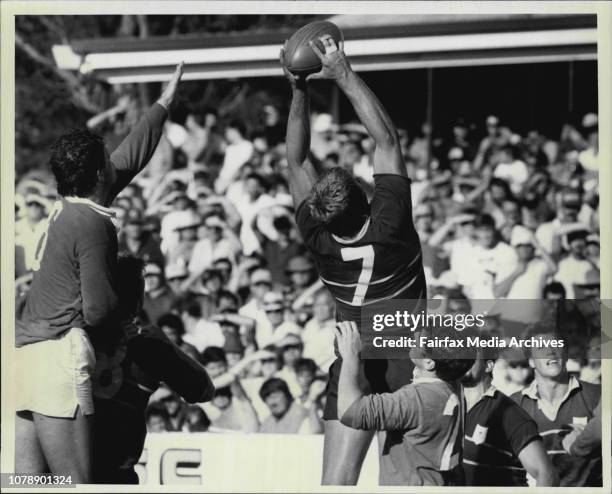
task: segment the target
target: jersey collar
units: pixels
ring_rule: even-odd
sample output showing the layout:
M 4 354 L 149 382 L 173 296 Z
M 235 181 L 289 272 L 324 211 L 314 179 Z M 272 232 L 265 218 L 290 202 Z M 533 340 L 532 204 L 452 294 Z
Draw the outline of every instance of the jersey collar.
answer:
M 563 397 L 555 403 L 550 403 L 546 402 L 540 398 L 537 388 L 537 381 L 534 379 L 530 386 L 529 386 L 522 391 L 522 394 L 527 396 L 537 402 L 538 407 L 549 420 L 554 421 L 561 406 L 568 398 L 574 389 L 579 389 L 580 385 L 575 376 L 570 376 L 567 390 Z
M 116 212 L 109 208 L 104 207 L 88 199 L 74 196 L 69 196 L 64 198 L 69 202 L 75 204 L 83 204 L 89 206 L 93 210 L 98 213 L 102 215 L 110 218 L 114 218 L 116 216 Z
M 349 238 L 345 238 L 332 234 L 332 237 L 338 242 L 346 245 L 354 243 L 362 239 L 364 235 L 365 235 L 370 224 L 370 219 L 369 215 L 366 221 L 358 233 L 353 237 Z

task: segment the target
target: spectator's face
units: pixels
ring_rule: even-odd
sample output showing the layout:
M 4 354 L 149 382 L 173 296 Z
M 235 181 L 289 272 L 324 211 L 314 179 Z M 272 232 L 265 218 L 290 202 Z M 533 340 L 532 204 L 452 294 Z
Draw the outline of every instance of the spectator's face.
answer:
M 261 196 L 263 192 L 263 188 L 258 180 L 254 178 L 248 178 L 245 184 L 245 188 L 246 192 L 251 199 L 254 200 Z
M 555 291 L 547 291 L 546 294 L 545 299 L 548 300 L 559 300 L 563 299 L 563 293 Z
M 183 196 L 179 196 L 174 200 L 173 205 L 174 210 L 179 211 L 181 211 L 186 210 L 189 203 L 187 197 Z
M 294 271 L 290 273 L 290 279 L 293 285 L 297 288 L 304 288 L 309 286 L 311 278 L 311 270 L 306 270 L 304 271 Z
M 296 375 L 297 382 L 302 389 L 303 390 L 307 391 L 310 387 L 315 378 L 315 374 L 311 370 L 307 369 L 303 369 L 298 371 Z
M 562 206 L 560 210 L 562 220 L 569 223 L 576 222 L 578 217 L 579 208 L 574 206 Z
M 220 361 L 215 362 L 210 362 L 206 364 L 205 368 L 211 378 L 219 376 L 223 374 L 227 371 L 228 365 L 226 362 Z
M 567 357 L 563 349 L 551 347 L 531 348 L 531 357 L 529 361 L 530 366 L 534 368 L 537 375 L 549 378 L 556 378 L 565 373 Z M 552 341 L 557 338 L 552 334 L 539 335 L 545 341 Z
M 270 322 L 273 326 L 277 326 L 281 324 L 284 320 L 284 310 L 282 307 L 276 309 L 266 310 L 266 313 L 268 318 Z
M 224 410 L 228 408 L 231 404 L 231 397 L 224 394 L 220 395 L 216 395 L 213 399 L 212 402 L 214 406 L 222 410 Z
M 243 353 L 233 352 L 226 352 L 226 358 L 228 363 L 228 367 L 232 367 L 237 364 L 241 361 L 243 357 Z
M 419 214 L 419 215 L 415 217 L 415 226 L 417 231 L 424 232 L 428 232 L 432 230 L 433 226 L 433 215 L 430 213 Z
M 522 361 L 520 362 L 508 362 L 506 370 L 507 376 L 511 383 L 521 386 L 526 386 L 531 378 L 533 372 L 529 365 L 527 361 Z
M 182 285 L 186 278 L 182 277 L 178 278 L 173 278 L 169 280 L 168 281 L 168 285 L 172 291 L 174 293 L 178 294 L 182 293 Z
M 495 243 L 495 229 L 488 227 L 481 227 L 477 228 L 475 232 L 477 244 L 486 249 L 492 248 Z
M 180 402 L 178 397 L 174 396 L 171 396 L 163 400 L 164 406 L 169 416 L 172 417 L 176 416 L 180 410 Z
M 454 126 L 453 131 L 455 138 L 460 139 L 465 139 L 467 136 L 467 128 L 466 128 L 462 126 Z
M 267 293 L 271 290 L 271 286 L 268 282 L 260 281 L 251 285 L 251 290 L 255 299 L 262 300 L 266 293 Z
M 586 240 L 583 238 L 578 238 L 573 240 L 569 243 L 570 253 L 576 257 L 580 257 L 581 258 L 585 256 L 586 248 Z
M 263 108 L 264 112 L 264 121 L 266 126 L 276 126 L 279 122 L 279 113 L 276 107 L 271 105 L 267 105 Z
M 457 225 L 457 237 L 460 238 L 472 237 L 474 233 L 474 223 L 472 220 L 468 220 Z
M 215 294 L 221 290 L 223 283 L 221 278 L 218 274 L 213 276 L 209 276 L 205 283 L 205 288 L 211 293 Z
M 124 231 L 127 238 L 133 239 L 137 239 L 141 237 L 142 233 L 142 223 L 137 223 L 129 222 L 124 225 Z
M 509 201 L 505 201 L 502 205 L 502 210 L 505 217 L 506 221 L 509 225 L 515 225 L 519 222 L 521 218 L 521 214 L 519 206 L 514 202 Z
M 224 284 L 228 283 L 229 279 L 230 279 L 232 270 L 232 266 L 230 262 L 224 261 L 219 261 L 214 263 L 214 268 L 220 272 L 222 279 L 222 283 Z
M 35 202 L 31 202 L 27 204 L 26 213 L 28 220 L 33 223 L 37 223 L 41 221 L 45 216 L 45 211 L 43 207 L 39 203 Z
M 506 192 L 504 188 L 502 186 L 498 185 L 492 185 L 490 191 L 492 199 L 497 202 L 500 202 L 506 198 Z
M 279 366 L 277 358 L 267 358 L 261 360 L 261 370 L 262 376 L 267 378 L 272 376 L 279 370 Z
M 144 279 L 145 281 L 145 291 L 148 293 L 156 290 L 162 286 L 161 280 L 161 276 L 156 274 L 147 274 Z
M 526 262 L 530 261 L 534 256 L 534 247 L 530 244 L 516 245 L 516 250 L 519 260 Z
M 275 391 L 266 397 L 265 402 L 269 409 L 271 413 L 274 417 L 279 418 L 283 416 L 287 411 L 290 404 L 289 399 L 283 391 Z
M 236 301 L 231 297 L 227 296 L 223 296 L 219 299 L 218 306 L 218 312 L 221 313 L 229 312 L 230 313 L 235 313 L 239 310 Z
M 343 158 L 343 163 L 346 165 L 352 165 L 358 162 L 361 158 L 361 154 L 359 150 L 355 144 L 351 142 L 347 142 L 342 148 Z
M 587 256 L 593 258 L 599 259 L 600 255 L 600 248 L 599 244 L 592 243 L 588 243 L 586 246 L 586 250 L 585 251 Z
M 148 417 L 147 426 L 147 432 L 153 433 L 157 433 L 166 432 L 166 426 L 165 421 L 163 417 L 159 415 L 152 415 Z
M 313 313 L 314 317 L 317 321 L 322 322 L 332 319 L 334 316 L 334 305 L 332 300 L 330 296 L 326 293 L 322 293 L 317 296 L 314 301 L 313 306 Z
M 174 328 L 170 326 L 165 325 L 161 327 L 161 328 L 163 332 L 168 338 L 171 342 L 178 346 L 182 343 L 182 339 L 180 333 Z
M 283 357 L 283 361 L 286 366 L 292 367 L 298 360 L 302 358 L 303 346 L 299 344 L 295 344 L 293 345 L 288 345 L 283 347 L 283 351 L 282 355 Z
M 187 228 L 179 230 L 179 235 L 180 241 L 192 241 L 198 239 L 197 234 L 198 230 L 195 226 L 194 228 Z

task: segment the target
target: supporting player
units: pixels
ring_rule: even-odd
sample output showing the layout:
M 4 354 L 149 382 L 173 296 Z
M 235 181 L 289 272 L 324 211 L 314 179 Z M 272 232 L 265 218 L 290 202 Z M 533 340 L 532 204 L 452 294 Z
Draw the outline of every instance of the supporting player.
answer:
M 289 184 L 296 210 L 297 223 L 306 246 L 313 255 L 321 279 L 336 299 L 337 320 L 360 321 L 362 305 L 395 298 L 425 300 L 426 292 L 419 239 L 412 222 L 410 182 L 402 156 L 396 130 L 389 116 L 376 97 L 351 68 L 344 54 L 342 41 L 338 47 L 330 35 L 321 38 L 325 50 L 323 54 L 314 44 L 310 44 L 322 63 L 322 70 L 306 79 L 332 79 L 349 99 L 361 121 L 375 142 L 374 163 L 375 186 L 372 201 L 368 203 L 366 195 L 351 174 L 342 168 L 333 168 L 320 175 L 311 162 L 306 159 L 310 147 L 309 102 L 306 81 L 292 75 L 286 68 L 283 49 L 281 53 L 281 64 L 291 85 L 293 94 L 287 129 L 287 156 L 289 171 Z M 360 470 L 374 432 L 351 429 L 340 423 L 337 412 L 337 393 L 341 359 L 336 351 L 338 358 L 331 367 L 324 414 L 325 430 L 322 483 L 326 485 L 356 485 Z M 393 391 L 410 382 L 413 366 L 409 360 L 383 360 L 363 360 L 363 390 L 376 393 Z
M 73 483 L 89 483 L 91 479 L 92 430 L 94 409 L 91 377 L 96 362 L 89 335 L 113 324 L 118 304 L 116 292 L 117 258 L 117 235 L 111 219 L 114 213 L 108 207 L 117 195 L 150 160 L 161 135 L 168 108 L 174 98 L 182 73 L 181 63 L 160 97 L 110 157 L 102 138 L 85 130 L 77 130 L 66 133 L 55 142 L 50 161 L 61 198 L 55 204 L 36 248 L 33 282 L 16 321 L 17 401 L 15 471 L 21 473 L 51 473 L 70 477 Z

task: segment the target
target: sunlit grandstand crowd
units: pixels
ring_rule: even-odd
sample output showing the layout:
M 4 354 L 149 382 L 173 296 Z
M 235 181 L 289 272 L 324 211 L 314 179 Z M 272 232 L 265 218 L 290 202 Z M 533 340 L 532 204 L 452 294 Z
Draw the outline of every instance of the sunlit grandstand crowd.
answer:
M 168 121 L 156 152 L 146 168 L 113 202 L 120 251 L 145 260 L 145 296 L 139 323 L 157 325 L 177 346 L 204 365 L 218 390 L 210 403 L 189 405 L 167 387 L 160 387 L 151 397 L 146 418 L 149 432 L 184 431 L 287 433 L 321 433 L 327 371 L 334 358 L 334 301 L 317 277 L 315 265 L 300 242 L 287 183 L 283 116 L 279 108 L 267 105 L 261 128 L 247 130 L 241 121 L 223 121 L 212 109 L 190 112 L 182 122 Z M 583 301 L 599 299 L 599 240 L 598 115 L 589 112 L 575 125 L 564 125 L 559 136 L 543 136 L 536 129 L 519 135 L 495 114 L 475 123 L 458 119 L 451 129 L 436 129 L 425 123 L 415 136 L 400 129 L 402 149 L 412 183 L 413 218 L 421 241 L 429 298 L 453 299 L 477 305 L 479 300 L 498 299 L 561 300 L 567 334 L 581 333 L 583 344 L 570 346 L 568 371 L 586 382 L 600 383 L 599 318 Z M 312 116 L 311 157 L 325 168 L 340 166 L 352 172 L 368 192 L 373 190 L 372 156 L 373 142 L 359 123 L 338 124 L 329 114 L 321 113 Z M 16 283 L 19 294 L 27 292 L 35 259 L 36 240 L 57 195 L 49 174 L 41 170 L 19 178 L 16 188 Z M 526 355 L 502 352 L 494 370 L 494 385 L 508 395 L 529 387 L 534 377 Z M 115 107 L 89 120 L 89 127 L 105 136 L 111 152 L 127 131 L 134 102 L 123 96 Z M 519 314 L 490 314 L 485 329 L 503 337 L 506 322 L 530 323 L 540 319 L 542 314 L 525 310 Z

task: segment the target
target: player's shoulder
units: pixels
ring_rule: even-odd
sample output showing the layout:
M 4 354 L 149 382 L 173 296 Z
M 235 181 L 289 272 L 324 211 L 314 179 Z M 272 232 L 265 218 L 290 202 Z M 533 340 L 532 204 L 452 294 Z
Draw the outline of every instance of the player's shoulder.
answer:
M 595 384 L 580 380 L 578 380 L 580 391 L 590 408 L 593 409 L 597 406 L 600 401 L 601 393 L 601 385 Z

